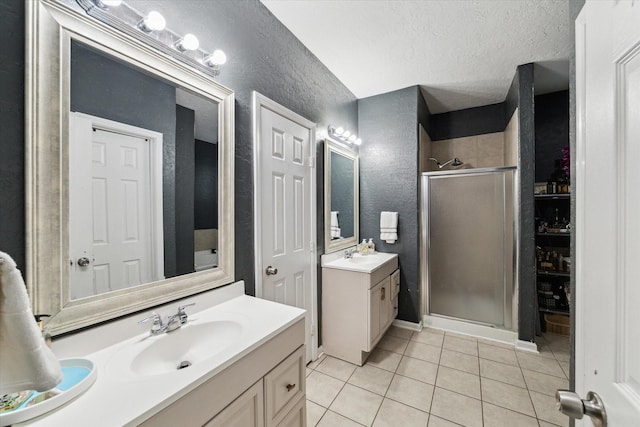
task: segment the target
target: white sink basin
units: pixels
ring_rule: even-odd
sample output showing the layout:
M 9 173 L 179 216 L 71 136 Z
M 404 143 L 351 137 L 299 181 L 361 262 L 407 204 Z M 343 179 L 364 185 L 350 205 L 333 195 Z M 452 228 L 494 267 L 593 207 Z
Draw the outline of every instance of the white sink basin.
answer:
M 352 258 L 348 259 L 349 262 L 359 264 L 376 264 L 380 262 L 381 258 L 381 257 L 380 253 L 376 253 L 374 254 L 363 255 L 357 254 L 353 254 Z
M 148 336 L 124 346 L 115 356 L 110 367 L 119 371 L 128 370 L 132 375 L 141 376 L 159 375 L 179 372 L 214 356 L 220 353 L 239 341 L 246 332 L 248 322 L 240 317 L 235 319 L 205 320 L 195 323 L 189 323 L 174 331 L 154 336 Z
M 370 273 L 378 269 L 397 256 L 397 254 L 376 252 L 374 253 L 365 255 L 355 254 L 350 258 L 346 258 L 342 257 L 328 262 L 323 262 L 322 267 L 361 272 Z

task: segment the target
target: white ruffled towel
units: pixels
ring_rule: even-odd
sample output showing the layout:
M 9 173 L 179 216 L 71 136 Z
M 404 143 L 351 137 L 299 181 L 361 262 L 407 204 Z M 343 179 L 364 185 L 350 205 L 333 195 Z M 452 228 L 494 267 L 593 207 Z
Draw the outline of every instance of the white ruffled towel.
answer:
M 398 212 L 392 212 L 382 211 L 380 218 L 380 239 L 392 244 L 398 239 L 397 229 L 398 223 Z
M 8 254 L 0 251 L 0 396 L 6 394 L 28 390 L 45 391 L 52 389 L 61 382 L 63 377 L 59 362 L 53 353 L 46 345 L 32 312 L 23 278 L 14 261 Z

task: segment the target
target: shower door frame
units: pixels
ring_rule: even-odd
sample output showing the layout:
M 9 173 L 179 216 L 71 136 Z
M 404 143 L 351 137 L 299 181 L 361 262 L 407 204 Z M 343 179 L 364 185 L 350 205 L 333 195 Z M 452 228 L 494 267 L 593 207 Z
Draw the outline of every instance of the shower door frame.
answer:
M 420 268 L 421 294 L 422 294 L 420 311 L 422 316 L 432 316 L 486 326 L 485 323 L 438 314 L 430 313 L 429 279 L 430 279 L 428 264 L 429 256 L 429 177 L 476 175 L 492 173 L 499 173 L 512 172 L 512 188 L 513 194 L 512 201 L 513 205 L 512 256 L 512 271 L 511 298 L 512 302 L 511 309 L 511 328 L 506 330 L 517 332 L 518 302 L 515 298 L 518 294 L 519 237 L 519 220 L 520 215 L 519 208 L 520 195 L 519 190 L 519 175 L 517 167 L 513 166 L 504 167 L 478 168 L 455 170 L 424 172 L 420 174 L 420 195 L 421 199 L 420 208 Z M 503 309 L 506 314 L 507 309 L 506 304 L 508 299 L 504 298 L 503 303 Z

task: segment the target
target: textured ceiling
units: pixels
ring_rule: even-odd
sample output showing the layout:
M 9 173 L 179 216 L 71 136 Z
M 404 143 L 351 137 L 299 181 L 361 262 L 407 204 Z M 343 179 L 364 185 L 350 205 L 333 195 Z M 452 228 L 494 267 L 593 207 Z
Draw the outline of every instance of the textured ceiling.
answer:
M 433 113 L 456 110 L 500 102 L 504 100 L 517 66 L 532 62 L 536 63 L 536 95 L 568 88 L 568 61 L 571 49 L 571 42 L 568 0 L 260 0 L 268 9 L 360 99 L 419 84 Z

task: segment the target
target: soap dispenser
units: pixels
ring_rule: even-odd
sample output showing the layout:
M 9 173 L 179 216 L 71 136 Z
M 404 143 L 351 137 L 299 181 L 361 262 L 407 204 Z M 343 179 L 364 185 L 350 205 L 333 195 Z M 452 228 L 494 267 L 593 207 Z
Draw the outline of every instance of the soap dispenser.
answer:
M 368 252 L 369 247 L 367 242 L 366 239 L 363 239 L 362 243 L 358 246 L 359 253 L 362 255 L 366 255 Z
M 369 253 L 375 253 L 375 245 L 372 239 L 373 238 L 369 238 L 368 243 L 368 247 Z

